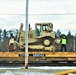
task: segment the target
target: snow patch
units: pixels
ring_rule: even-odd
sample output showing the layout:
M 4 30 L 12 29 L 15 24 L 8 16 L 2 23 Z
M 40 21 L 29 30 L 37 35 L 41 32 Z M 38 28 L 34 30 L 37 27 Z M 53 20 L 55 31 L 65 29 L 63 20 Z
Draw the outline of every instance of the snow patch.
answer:
M 7 71 L 4 73 L 0 75 L 14 75 L 14 73 L 10 71 Z
M 76 69 L 76 67 L 71 67 L 73 66 L 70 67 L 66 66 L 58 67 L 54 66 L 54 67 L 42 66 L 40 67 L 29 67 L 29 69 L 46 69 L 44 70 L 49 69 L 66 69 L 64 70 L 69 69 Z

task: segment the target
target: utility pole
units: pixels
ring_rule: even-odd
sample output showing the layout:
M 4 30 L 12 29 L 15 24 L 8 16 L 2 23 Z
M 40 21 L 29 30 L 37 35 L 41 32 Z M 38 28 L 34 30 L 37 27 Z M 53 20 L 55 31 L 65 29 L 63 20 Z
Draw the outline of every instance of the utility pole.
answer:
M 25 41 L 25 68 L 28 69 L 28 26 L 29 28 L 28 23 L 28 0 L 26 0 L 26 16 L 25 14 L 26 18 L 26 27 L 25 25 L 26 29 L 25 27 L 26 31 L 25 36 L 26 34 Z
M 75 38 L 73 41 L 73 51 L 75 51 Z

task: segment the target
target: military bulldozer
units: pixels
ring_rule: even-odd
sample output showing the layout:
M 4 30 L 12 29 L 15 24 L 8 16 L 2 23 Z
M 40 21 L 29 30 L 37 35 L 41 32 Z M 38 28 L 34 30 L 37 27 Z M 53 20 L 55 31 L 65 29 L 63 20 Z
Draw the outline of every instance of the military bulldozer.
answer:
M 55 51 L 57 46 L 60 45 L 60 39 L 56 39 L 55 36 L 55 32 L 53 30 L 53 24 L 51 23 L 36 23 L 35 26 L 35 30 L 33 30 L 29 27 L 31 26 L 29 24 L 28 35 L 28 49 L 32 51 L 33 50 L 42 50 L 40 51 L 44 50 L 47 51 L 45 50 L 51 51 Z M 26 34 L 25 36 L 26 33 L 23 29 L 23 25 L 21 22 L 20 28 L 18 32 L 17 40 L 15 41 L 15 45 L 18 46 L 19 46 L 20 49 L 24 49 L 25 47 Z M 14 47 L 15 48 L 17 49 L 17 47 Z

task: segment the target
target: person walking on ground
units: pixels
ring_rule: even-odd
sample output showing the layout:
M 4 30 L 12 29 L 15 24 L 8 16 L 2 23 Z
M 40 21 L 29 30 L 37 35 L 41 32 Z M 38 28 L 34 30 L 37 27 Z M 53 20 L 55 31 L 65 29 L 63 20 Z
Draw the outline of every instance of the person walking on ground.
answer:
M 67 41 L 65 36 L 63 36 L 63 38 L 61 40 L 61 53 L 63 49 L 66 51 L 66 45 Z

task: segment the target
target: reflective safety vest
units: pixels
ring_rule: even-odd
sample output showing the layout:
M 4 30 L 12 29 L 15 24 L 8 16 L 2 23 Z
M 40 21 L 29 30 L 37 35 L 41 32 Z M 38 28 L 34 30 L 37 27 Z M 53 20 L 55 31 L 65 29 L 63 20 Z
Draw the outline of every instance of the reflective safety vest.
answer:
M 62 44 L 66 44 L 66 39 L 62 39 L 61 45 Z

